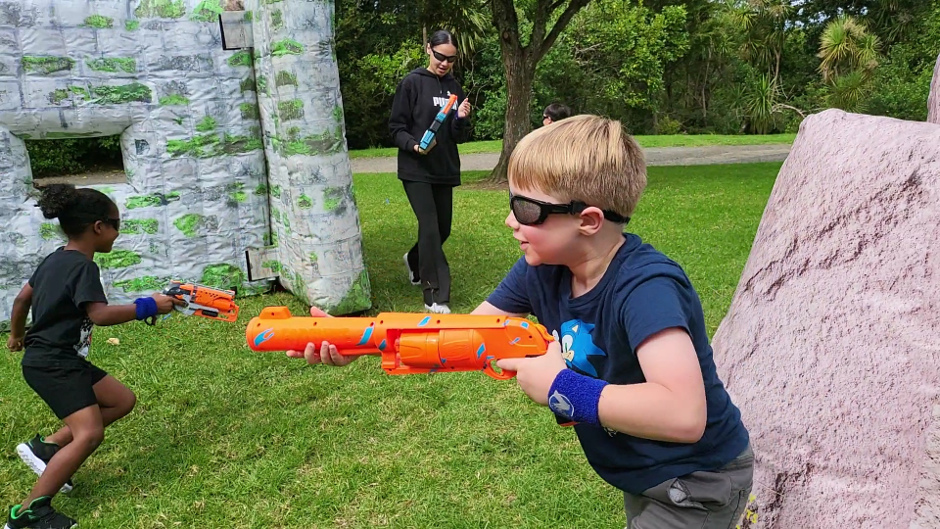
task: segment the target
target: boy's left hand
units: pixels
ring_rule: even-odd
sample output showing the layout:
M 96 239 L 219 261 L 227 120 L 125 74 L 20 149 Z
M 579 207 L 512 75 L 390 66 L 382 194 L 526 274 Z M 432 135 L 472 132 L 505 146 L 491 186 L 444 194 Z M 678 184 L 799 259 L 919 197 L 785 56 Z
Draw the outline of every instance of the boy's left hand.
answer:
M 511 358 L 497 361 L 497 366 L 504 370 L 517 371 L 517 380 L 522 390 L 535 402 L 542 405 L 547 405 L 549 389 L 559 373 L 567 367 L 561 353 L 561 344 L 557 341 L 551 341 L 545 354 L 537 357 L 527 358 Z

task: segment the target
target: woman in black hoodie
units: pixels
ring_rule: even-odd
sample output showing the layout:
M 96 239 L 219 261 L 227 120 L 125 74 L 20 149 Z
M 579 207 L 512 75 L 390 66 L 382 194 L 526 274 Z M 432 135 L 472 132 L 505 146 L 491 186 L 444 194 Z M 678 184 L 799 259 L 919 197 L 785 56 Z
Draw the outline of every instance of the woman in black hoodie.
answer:
M 396 90 L 390 120 L 390 130 L 398 150 L 398 178 L 403 181 L 404 189 L 418 221 L 418 242 L 403 256 L 412 284 L 423 286 L 426 311 L 449 314 L 451 280 L 449 267 L 442 246 L 450 234 L 453 214 L 453 188 L 460 184 L 460 161 L 456 144 L 468 140 L 470 105 L 459 84 L 450 72 L 456 59 L 456 41 L 451 33 L 440 29 L 432 35 L 426 46 L 429 62 L 428 66 L 411 71 L 399 84 Z M 436 144 L 426 150 L 420 149 L 420 140 L 437 115 L 452 94 L 457 95 L 458 109 L 451 113 L 436 133 Z

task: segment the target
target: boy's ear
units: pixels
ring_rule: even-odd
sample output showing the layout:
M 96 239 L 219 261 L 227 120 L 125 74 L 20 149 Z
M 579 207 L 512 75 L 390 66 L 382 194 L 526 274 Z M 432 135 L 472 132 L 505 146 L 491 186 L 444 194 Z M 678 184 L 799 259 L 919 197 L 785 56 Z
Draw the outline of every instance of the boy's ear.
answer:
M 99 220 L 93 224 L 93 230 L 96 235 L 101 234 L 103 230 L 103 222 Z
M 600 230 L 604 222 L 604 216 L 603 211 L 599 208 L 591 206 L 584 209 L 580 214 L 581 223 L 580 228 L 581 232 L 586 235 L 591 235 Z

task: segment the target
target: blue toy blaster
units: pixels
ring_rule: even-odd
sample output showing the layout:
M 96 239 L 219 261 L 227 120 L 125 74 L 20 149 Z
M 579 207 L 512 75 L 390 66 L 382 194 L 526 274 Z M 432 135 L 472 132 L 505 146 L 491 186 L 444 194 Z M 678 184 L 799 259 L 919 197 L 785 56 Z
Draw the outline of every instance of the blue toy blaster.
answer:
M 445 105 L 441 109 L 430 126 L 424 134 L 419 145 L 421 151 L 426 152 L 430 150 L 436 143 L 436 136 L 437 132 L 454 107 L 457 99 L 457 95 L 452 94 Z

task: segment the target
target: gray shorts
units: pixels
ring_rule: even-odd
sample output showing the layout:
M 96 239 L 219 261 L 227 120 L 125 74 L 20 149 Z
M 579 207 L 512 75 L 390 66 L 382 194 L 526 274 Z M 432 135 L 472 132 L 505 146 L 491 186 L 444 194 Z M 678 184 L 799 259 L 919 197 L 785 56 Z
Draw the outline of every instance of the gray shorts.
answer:
M 624 492 L 624 506 L 627 518 L 627 529 L 734 529 L 739 522 L 747 503 L 753 482 L 754 455 L 749 445 L 738 457 L 717 471 L 699 471 L 677 478 L 671 479 L 644 491 L 640 496 Z

